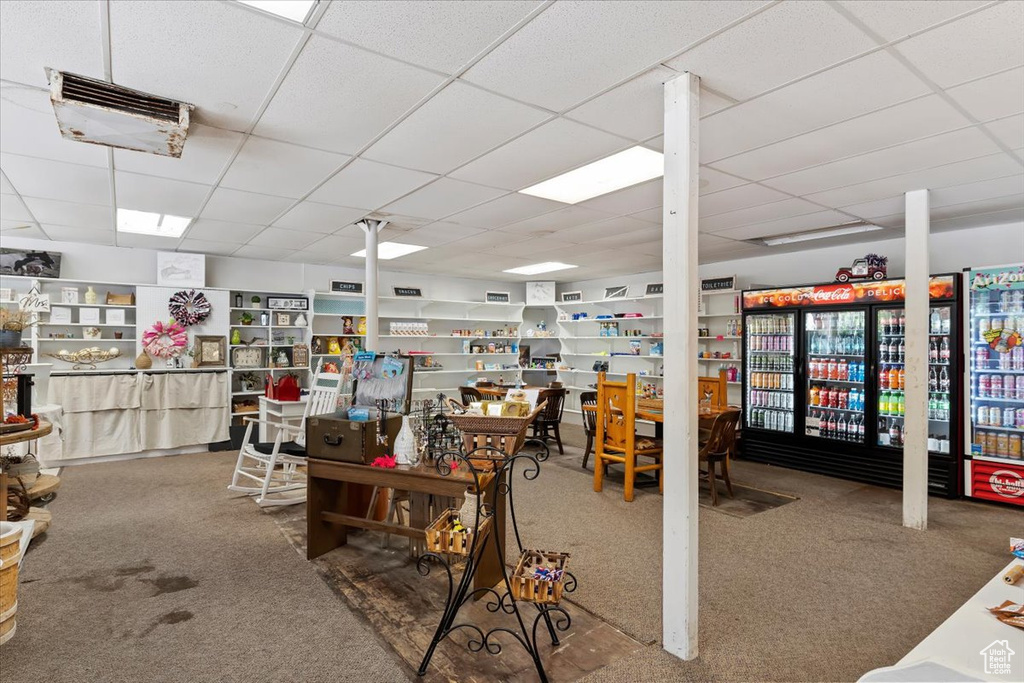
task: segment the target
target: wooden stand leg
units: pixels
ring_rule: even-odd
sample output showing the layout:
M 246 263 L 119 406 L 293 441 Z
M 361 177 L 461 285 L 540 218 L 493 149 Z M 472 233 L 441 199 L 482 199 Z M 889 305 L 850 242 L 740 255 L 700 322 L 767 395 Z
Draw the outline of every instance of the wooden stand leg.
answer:
M 596 492 L 601 492 L 603 488 L 603 477 L 605 473 L 605 469 L 604 462 L 601 456 L 600 445 L 595 453 L 594 490 Z
M 307 559 L 313 559 L 347 543 L 348 527 L 327 522 L 322 519 L 321 513 L 326 511 L 347 514 L 348 483 L 309 477 L 307 483 Z
M 635 452 L 631 453 L 627 452 L 625 460 L 624 493 L 624 500 L 631 503 L 634 499 L 634 493 L 635 473 L 636 459 Z
M 0 471 L 0 521 L 7 521 L 7 507 L 8 485 L 6 473 Z

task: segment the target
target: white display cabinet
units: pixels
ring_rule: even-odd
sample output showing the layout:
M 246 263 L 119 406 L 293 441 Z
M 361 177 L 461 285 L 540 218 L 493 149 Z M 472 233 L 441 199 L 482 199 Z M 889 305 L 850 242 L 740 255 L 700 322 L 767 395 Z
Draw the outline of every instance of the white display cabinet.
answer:
M 700 331 L 694 331 L 698 336 L 698 346 L 701 356 L 698 361 L 699 372 L 706 376 L 716 376 L 722 369 L 731 374 L 736 378 L 728 382 L 728 400 L 731 405 L 740 405 L 742 390 L 742 317 L 739 291 L 730 290 L 718 292 L 702 292 L 698 318 L 698 327 L 706 330 L 706 336 L 700 336 Z

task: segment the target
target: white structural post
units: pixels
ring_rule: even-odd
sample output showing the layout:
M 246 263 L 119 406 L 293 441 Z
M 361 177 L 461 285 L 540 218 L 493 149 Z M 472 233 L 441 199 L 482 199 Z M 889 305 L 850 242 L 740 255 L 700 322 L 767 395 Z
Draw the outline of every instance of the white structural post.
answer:
M 698 405 L 696 391 L 697 366 L 698 242 L 698 186 L 699 78 L 687 72 L 665 83 L 663 251 L 664 305 L 664 462 L 662 619 L 664 650 L 687 661 L 698 655 Z
M 363 229 L 365 236 L 365 291 L 366 313 L 366 336 L 364 342 L 364 349 L 372 351 L 379 351 L 379 329 L 378 312 L 379 308 L 378 285 L 378 235 L 381 229 L 386 225 L 387 221 L 366 219 L 357 224 Z
M 906 378 L 904 398 L 905 409 L 903 459 L 903 526 L 921 530 L 927 529 L 928 498 L 928 417 L 927 413 L 928 399 L 929 288 L 929 255 L 930 211 L 928 190 L 915 190 L 905 194 L 905 370 Z

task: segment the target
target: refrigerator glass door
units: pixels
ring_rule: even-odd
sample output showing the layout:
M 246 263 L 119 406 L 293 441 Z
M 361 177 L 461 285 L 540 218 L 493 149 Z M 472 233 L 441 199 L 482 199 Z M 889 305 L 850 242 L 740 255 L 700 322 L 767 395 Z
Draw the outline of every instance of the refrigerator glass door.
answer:
M 793 433 L 794 429 L 794 341 L 795 313 L 774 313 L 770 314 L 749 314 L 746 319 L 744 362 L 746 366 L 747 387 L 745 425 L 751 428 Z
M 866 311 L 852 311 L 809 311 L 805 313 L 804 328 L 807 365 L 806 378 L 806 402 L 805 433 L 810 436 L 864 444 L 866 430 L 865 419 L 865 331 Z
M 904 360 L 905 350 L 904 330 L 906 312 L 902 307 L 876 310 L 876 338 L 878 370 L 877 393 L 878 410 L 877 445 L 899 448 L 903 446 L 905 372 Z M 948 454 L 951 446 L 951 424 L 952 410 L 955 405 L 953 390 L 954 367 L 952 363 L 954 343 L 951 327 L 951 308 L 946 305 L 931 306 L 929 322 L 928 411 L 928 448 L 930 452 Z

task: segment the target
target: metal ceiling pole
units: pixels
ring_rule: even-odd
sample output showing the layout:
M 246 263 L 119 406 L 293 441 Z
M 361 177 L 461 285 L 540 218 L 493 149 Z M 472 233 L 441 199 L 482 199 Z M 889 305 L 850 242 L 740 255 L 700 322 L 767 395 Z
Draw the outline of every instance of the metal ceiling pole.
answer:
M 916 190 L 905 193 L 905 364 L 903 472 L 903 526 L 921 530 L 927 529 L 928 497 L 928 418 L 927 414 L 928 398 L 929 289 L 930 267 L 929 246 L 930 224 L 930 199 L 928 190 Z
M 365 291 L 366 313 L 366 335 L 363 348 L 372 351 L 379 351 L 379 327 L 378 314 L 379 308 L 378 285 L 378 236 L 381 229 L 386 225 L 387 221 L 365 219 L 358 224 L 364 232 L 365 240 Z
M 662 621 L 664 650 L 687 661 L 698 655 L 698 408 L 696 388 L 697 380 L 698 205 L 699 77 L 687 72 L 665 83 L 664 207 L 663 212 L 664 340 L 664 455 Z

